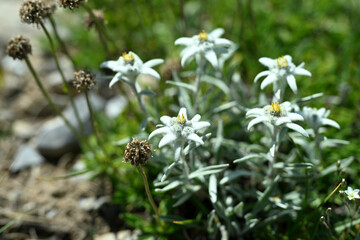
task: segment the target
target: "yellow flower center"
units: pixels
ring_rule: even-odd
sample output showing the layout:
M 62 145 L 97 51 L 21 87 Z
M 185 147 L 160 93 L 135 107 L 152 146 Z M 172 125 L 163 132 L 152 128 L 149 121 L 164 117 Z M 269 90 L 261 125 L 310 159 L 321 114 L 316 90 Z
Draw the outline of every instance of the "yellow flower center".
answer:
M 283 56 L 278 58 L 277 59 L 277 63 L 280 68 L 286 68 L 288 66 L 288 62 L 286 58 Z
M 207 41 L 208 40 L 208 36 L 206 32 L 203 30 L 202 30 L 198 36 L 201 41 Z
M 179 114 L 176 120 L 178 123 L 183 124 L 186 122 L 186 118 L 185 118 L 184 114 L 179 115 L 181 114 Z
M 274 116 L 280 116 L 281 114 L 281 112 L 282 110 L 280 105 L 279 102 L 273 102 L 271 105 L 270 110 L 270 114 Z
M 350 193 L 349 195 L 350 197 L 354 197 L 354 193 Z
M 130 63 L 134 61 L 134 57 L 132 53 L 127 53 L 125 51 L 122 55 L 123 58 L 126 63 Z

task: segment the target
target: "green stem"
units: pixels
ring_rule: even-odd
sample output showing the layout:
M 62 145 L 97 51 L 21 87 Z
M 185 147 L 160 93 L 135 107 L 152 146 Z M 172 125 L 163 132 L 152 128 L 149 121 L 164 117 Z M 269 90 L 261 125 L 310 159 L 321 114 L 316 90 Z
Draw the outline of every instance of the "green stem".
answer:
M 149 117 L 149 114 L 146 109 L 144 105 L 141 97 L 135 85 L 136 84 L 130 84 L 135 94 L 140 107 L 145 115 L 147 116 L 145 117 Z
M 106 32 L 103 26 L 95 15 L 90 7 L 85 3 L 81 5 L 88 13 L 95 23 L 96 28 L 98 32 L 100 40 L 103 44 L 106 52 L 109 56 L 109 49 L 107 43 L 104 38 L 104 37 L 113 44 L 114 47 L 117 52 L 118 50 L 115 43 L 112 38 L 110 38 L 108 34 Z
M 72 125 L 64 116 L 57 106 L 54 103 L 50 97 L 47 93 L 39 78 L 30 61 L 27 56 L 26 58 L 25 56 L 25 61 L 37 84 L 45 98 L 56 113 L 58 116 L 62 118 L 65 123 L 73 133 L 79 140 L 82 140 L 82 138 L 77 131 Z
M 89 110 L 92 127 L 94 131 L 95 136 L 98 144 L 107 158 L 106 157 L 107 161 L 109 159 L 107 153 L 103 144 L 103 141 L 101 141 L 100 135 L 97 127 L 96 124 L 93 111 L 92 108 L 90 100 L 89 101 L 88 91 L 86 89 L 84 90 L 85 94 L 86 100 L 88 107 Z
M 143 180 L 146 193 L 149 201 L 156 215 L 156 221 L 159 225 L 160 221 L 159 214 L 159 210 L 154 201 L 150 191 L 148 181 L 146 175 L 143 171 L 142 167 L 140 166 L 136 166 L 137 169 L 141 176 Z
M 196 87 L 194 95 L 194 111 L 195 113 L 198 112 L 198 97 L 200 90 L 201 77 L 203 72 L 203 70 L 202 66 L 199 66 L 203 64 L 201 63 L 199 63 L 198 70 L 197 68 L 196 81 L 195 79 L 196 83 L 195 82 L 196 86 Z
M 76 67 L 75 63 L 73 59 L 69 53 L 65 44 L 60 37 L 60 35 L 58 33 L 56 25 L 54 18 L 50 15 L 49 17 L 50 23 L 52 26 L 55 36 L 57 39 L 60 45 L 62 51 L 68 58 L 71 61 L 74 68 Z
M 279 128 L 276 126 L 274 126 L 274 130 L 272 138 L 272 142 L 273 141 L 275 146 L 274 147 L 274 156 L 273 156 L 271 161 L 269 161 L 268 177 L 269 179 L 273 179 L 273 165 L 275 164 L 277 157 L 277 151 L 279 138 L 278 140 L 278 134 Z
M 81 132 L 84 136 L 85 132 L 84 127 L 79 115 L 77 108 L 75 104 L 72 96 L 69 91 L 69 86 L 67 82 L 63 72 L 59 63 L 55 48 L 54 44 L 51 37 L 44 24 L 40 19 L 38 22 L 40 24 L 48 39 L 51 47 L 52 54 L 54 58 L 57 68 L 60 74 L 64 85 L 67 91 L 73 109 L 77 120 L 81 130 Z

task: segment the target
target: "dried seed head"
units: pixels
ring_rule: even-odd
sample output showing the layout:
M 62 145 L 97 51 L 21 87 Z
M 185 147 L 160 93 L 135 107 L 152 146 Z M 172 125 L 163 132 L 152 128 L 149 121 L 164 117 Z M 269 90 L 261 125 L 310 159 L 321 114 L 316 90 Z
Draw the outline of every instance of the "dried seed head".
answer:
M 332 208 L 328 207 L 330 208 L 327 208 L 326 213 L 327 216 L 330 216 L 332 211 Z
M 83 1 L 81 0 L 59 0 L 58 2 L 60 6 L 60 7 L 67 8 L 71 9 L 72 10 L 79 7 L 81 2 Z
M 325 222 L 325 218 L 326 217 L 322 216 L 321 215 L 320 220 L 323 224 Z
M 125 151 L 124 158 L 125 162 L 131 162 L 132 165 L 136 166 L 145 164 L 152 154 L 151 146 L 150 145 L 146 140 L 142 141 L 136 140 L 138 139 L 134 139 L 129 143 L 128 143 Z
M 91 72 L 86 72 L 82 70 L 79 71 L 74 73 L 74 80 L 73 84 L 76 88 L 79 93 L 82 90 L 87 90 L 96 85 L 95 79 L 95 75 L 90 73 Z
M 31 45 L 29 39 L 24 37 L 20 35 L 19 35 L 9 40 L 7 47 L 7 54 L 14 59 L 18 59 L 21 60 L 25 58 L 28 54 L 31 54 Z
M 170 60 L 166 60 L 165 62 L 160 68 L 161 75 L 162 75 L 164 79 L 169 80 L 173 79 L 173 73 L 179 73 L 181 70 L 181 64 L 179 60 L 177 59 L 168 59 Z
M 84 24 L 87 29 L 89 29 L 95 26 L 96 24 L 96 23 L 92 17 L 91 18 L 90 14 L 86 14 L 84 17 Z M 102 24 L 106 22 L 105 21 L 104 14 L 102 10 L 93 10 L 93 12 L 98 22 Z
M 45 0 L 47 1 L 37 0 L 25 0 L 22 5 L 19 12 L 20 17 L 22 22 L 30 24 L 38 24 L 40 20 L 50 16 L 54 11 L 56 8 L 56 4 L 51 1 Z

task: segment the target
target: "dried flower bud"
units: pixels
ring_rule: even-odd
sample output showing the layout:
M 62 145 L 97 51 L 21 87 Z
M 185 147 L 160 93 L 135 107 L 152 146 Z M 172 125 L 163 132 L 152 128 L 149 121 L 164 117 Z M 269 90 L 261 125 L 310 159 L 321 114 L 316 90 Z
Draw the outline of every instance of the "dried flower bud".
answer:
M 345 179 L 343 177 L 341 184 L 341 185 L 344 189 L 347 185 L 347 183 Z
M 329 216 L 331 215 L 332 209 L 330 207 L 326 209 L 326 215 Z
M 95 79 L 95 75 L 88 72 L 86 72 L 82 70 L 79 71 L 74 73 L 74 80 L 73 84 L 76 88 L 79 93 L 82 90 L 87 90 L 96 85 Z
M 145 164 L 152 154 L 151 146 L 150 145 L 146 140 L 142 141 L 136 140 L 138 139 L 134 139 L 129 143 L 128 143 L 125 151 L 124 158 L 125 162 L 131 162 L 132 165 L 136 166 Z
M 325 222 L 325 218 L 326 217 L 322 216 L 321 215 L 320 220 L 323 224 Z
M 341 198 L 345 198 L 345 192 L 341 190 L 339 192 Z
M 160 72 L 164 79 L 168 80 L 173 79 L 173 72 L 179 73 L 181 70 L 181 64 L 179 60 L 175 59 L 168 59 L 168 61 L 167 59 L 161 68 L 160 67 Z
M 52 1 L 46 0 L 48 1 L 34 0 L 25 0 L 22 5 L 19 12 L 20 17 L 22 22 L 30 24 L 38 24 L 41 19 L 43 19 L 49 16 L 53 13 L 56 8 L 56 6 Z
M 7 54 L 14 59 L 18 59 L 21 60 L 25 58 L 28 54 L 31 54 L 31 45 L 29 39 L 24 37 L 20 35 L 19 35 L 9 40 L 7 47 Z
M 341 165 L 341 161 L 339 159 L 336 164 L 337 169 L 339 169 Z
M 96 23 L 93 18 L 92 18 L 90 14 L 86 14 L 84 17 L 84 24 L 87 29 L 89 29 L 95 26 L 96 24 Z M 94 14 L 98 22 L 102 24 L 106 22 L 105 21 L 104 14 L 102 10 L 93 10 L 93 14 Z
M 81 2 L 83 1 L 81 0 L 59 0 L 58 2 L 60 6 L 61 7 L 66 8 L 70 8 L 68 9 L 73 10 L 74 8 L 78 8 L 79 7 Z

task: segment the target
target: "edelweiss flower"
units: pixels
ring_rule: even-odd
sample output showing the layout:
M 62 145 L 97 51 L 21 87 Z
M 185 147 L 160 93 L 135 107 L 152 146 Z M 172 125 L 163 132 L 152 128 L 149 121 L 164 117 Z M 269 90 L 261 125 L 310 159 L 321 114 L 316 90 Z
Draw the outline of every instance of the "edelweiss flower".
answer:
M 304 118 L 305 120 L 313 129 L 318 130 L 322 125 L 326 125 L 334 127 L 340 129 L 340 127 L 338 123 L 333 120 L 326 118 L 330 115 L 330 110 L 326 110 L 325 108 L 316 109 L 316 108 L 307 107 L 303 107 L 302 111 L 300 113 Z
M 130 51 L 130 52 L 122 54 L 117 61 L 108 61 L 101 63 L 100 67 L 108 68 L 117 73 L 110 82 L 109 86 L 110 88 L 117 82 L 121 79 L 131 84 L 134 84 L 137 77 L 141 74 L 145 74 L 150 75 L 157 79 L 160 79 L 160 76 L 152 67 L 162 63 L 164 61 L 161 59 L 156 59 L 150 60 L 144 63 L 135 53 Z
M 354 189 L 354 190 L 350 187 L 349 186 L 345 192 L 347 195 L 349 200 L 358 199 L 360 199 L 359 192 L 360 190 L 358 189 Z
M 259 62 L 269 68 L 269 70 L 261 72 L 255 77 L 254 81 L 257 82 L 259 78 L 266 76 L 266 78 L 262 81 L 261 85 L 261 89 L 263 89 L 267 86 L 278 81 L 286 81 L 289 86 L 296 95 L 297 89 L 296 81 L 294 75 L 300 75 L 307 76 L 311 77 L 311 73 L 303 68 L 304 62 L 297 67 L 292 61 L 292 56 L 286 55 L 275 59 L 265 57 L 259 58 Z M 279 89 L 277 89 L 273 92 L 275 92 Z
M 162 116 L 160 119 L 163 124 L 159 125 L 162 127 L 155 130 L 149 135 L 149 139 L 156 135 L 162 134 L 163 136 L 159 144 L 159 148 L 171 143 L 174 143 L 175 153 L 175 161 L 178 161 L 180 157 L 180 152 L 183 144 L 186 140 L 195 142 L 199 144 L 204 144 L 203 140 L 197 135 L 197 131 L 204 129 L 210 126 L 210 123 L 205 121 L 199 121 L 201 117 L 198 113 L 190 120 L 188 120 L 186 108 L 181 108 L 177 117 Z
M 273 102 L 273 103 L 262 108 L 256 108 L 249 110 L 246 114 L 247 118 L 255 117 L 255 119 L 251 120 L 248 125 L 248 131 L 255 125 L 262 122 L 265 123 L 269 123 L 276 127 L 285 126 L 288 128 L 298 132 L 304 136 L 308 137 L 308 133 L 299 125 L 292 122 L 295 121 L 303 121 L 304 119 L 300 114 L 290 112 L 291 106 L 291 102 L 285 102 L 281 104 L 277 102 Z
M 183 66 L 189 62 L 196 56 L 197 61 L 200 61 L 200 59 L 204 58 L 211 63 L 212 66 L 217 69 L 219 65 L 217 55 L 218 54 L 227 52 L 227 48 L 231 46 L 233 43 L 226 39 L 220 37 L 225 31 L 221 28 L 217 28 L 208 34 L 204 30 L 199 34 L 192 37 L 184 37 L 180 38 L 175 41 L 175 45 L 182 45 L 186 46 L 181 53 L 181 65 Z

